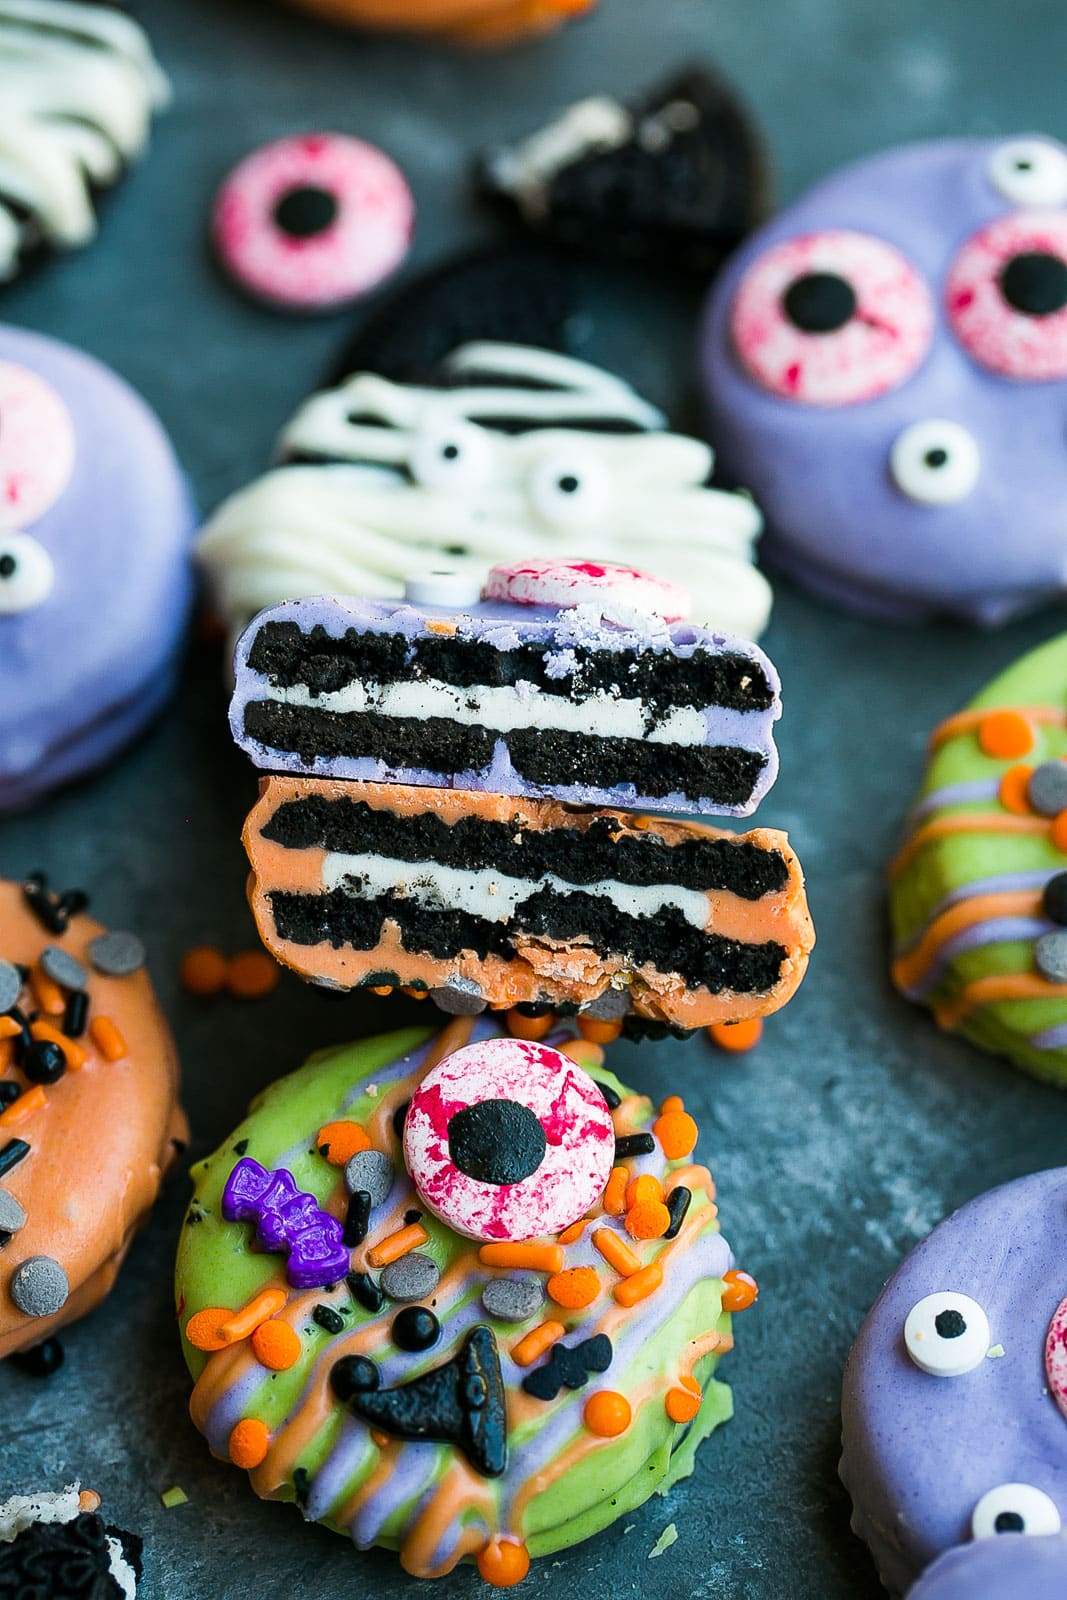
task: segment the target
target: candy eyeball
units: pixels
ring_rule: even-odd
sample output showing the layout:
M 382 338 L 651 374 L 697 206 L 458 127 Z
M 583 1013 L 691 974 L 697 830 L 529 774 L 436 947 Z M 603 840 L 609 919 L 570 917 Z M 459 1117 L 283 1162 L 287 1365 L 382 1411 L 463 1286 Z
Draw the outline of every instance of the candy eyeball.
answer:
M 957 338 L 974 360 L 989 371 L 1020 380 L 1046 382 L 1067 378 L 1067 211 L 1034 211 L 1003 216 L 974 234 L 961 248 L 949 271 L 944 295 L 948 317 Z
M 587 605 L 600 606 L 602 615 L 609 616 L 638 613 L 662 618 L 666 622 L 682 621 L 692 613 L 691 595 L 681 587 L 624 564 L 560 558 L 533 558 L 522 562 L 499 564 L 491 569 L 484 591 L 485 598 L 521 605 L 544 605 L 564 609 Z
M 404 598 L 409 604 L 421 606 L 436 606 L 461 609 L 472 607 L 479 601 L 481 594 L 481 585 L 477 577 L 465 572 L 449 570 L 433 570 L 407 578 L 405 583 Z
M 30 611 L 41 605 L 52 591 L 55 575 L 52 559 L 47 550 L 34 538 L 25 534 L 0 532 L 0 615 L 11 615 Z
M 927 354 L 934 332 L 934 308 L 926 283 L 898 250 L 882 240 L 857 232 L 834 230 L 801 235 L 770 246 L 746 271 L 736 291 L 731 311 L 731 331 L 735 349 L 750 376 L 774 396 L 812 406 L 842 406 L 869 400 L 897 388 L 918 369 Z
M 529 479 L 529 494 L 533 510 L 540 520 L 551 526 L 570 528 L 587 525 L 602 516 L 609 501 L 611 490 L 607 469 L 592 451 L 569 449 L 551 452 L 536 464 Z
M 972 1534 L 975 1539 L 983 1539 L 1009 1533 L 1036 1536 L 1057 1535 L 1061 1530 L 1061 1517 L 1056 1505 L 1048 1495 L 1034 1486 L 1022 1483 L 1007 1483 L 989 1490 L 977 1503 L 972 1514 Z
M 23 529 L 41 518 L 62 497 L 75 467 L 75 430 L 67 406 L 54 388 L 34 372 L 14 363 L 0 361 L 0 531 Z
M 979 448 L 973 435 L 958 423 L 944 419 L 924 419 L 905 428 L 896 438 L 890 451 L 890 471 L 895 484 L 904 495 L 917 503 L 929 506 L 945 506 L 961 501 L 972 493 L 978 481 L 981 468 Z
M 484 484 L 490 474 L 492 455 L 490 440 L 481 428 L 448 414 L 430 417 L 415 440 L 410 461 L 411 470 L 418 484 L 426 488 L 448 490 L 473 490 Z
M 1044 139 L 1021 138 L 1009 141 L 997 147 L 989 161 L 988 176 L 993 188 L 1012 205 L 1023 207 L 1060 207 L 1067 203 L 1067 149 Z
M 909 1358 L 923 1372 L 936 1377 L 953 1378 L 961 1376 L 977 1368 L 987 1356 L 991 1342 L 989 1323 L 983 1308 L 969 1296 L 951 1291 L 939 1291 L 924 1297 L 908 1313 L 904 1327 L 904 1343 Z
M 549 1046 L 515 1039 L 499 1039 L 471 1045 L 453 1053 L 431 1070 L 412 1097 L 403 1126 L 404 1158 L 422 1203 L 457 1233 L 487 1241 L 515 1242 L 556 1234 L 583 1216 L 602 1194 L 614 1161 L 615 1129 L 602 1090 L 580 1066 Z

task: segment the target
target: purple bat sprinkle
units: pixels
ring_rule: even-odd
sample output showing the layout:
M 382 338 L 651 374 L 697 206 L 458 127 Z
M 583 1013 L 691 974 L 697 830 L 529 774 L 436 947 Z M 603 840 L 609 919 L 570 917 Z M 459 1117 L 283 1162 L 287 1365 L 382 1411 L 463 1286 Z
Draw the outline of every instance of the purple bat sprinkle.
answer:
M 324 1287 L 338 1280 L 350 1269 L 350 1255 L 343 1242 L 342 1223 L 320 1208 L 314 1196 L 300 1191 L 287 1169 L 267 1170 L 250 1157 L 239 1160 L 230 1173 L 222 1197 L 222 1213 L 228 1221 L 256 1223 L 258 1245 L 270 1253 L 287 1253 L 287 1276 L 292 1286 L 301 1289 Z

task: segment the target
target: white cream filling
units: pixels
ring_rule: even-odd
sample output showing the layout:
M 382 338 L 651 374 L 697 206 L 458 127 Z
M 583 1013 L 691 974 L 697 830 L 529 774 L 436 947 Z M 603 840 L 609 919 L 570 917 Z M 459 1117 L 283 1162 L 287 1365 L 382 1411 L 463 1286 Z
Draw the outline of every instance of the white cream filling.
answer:
M 352 854 L 330 851 L 325 858 L 321 875 L 325 890 L 341 889 L 363 900 L 390 893 L 410 898 L 424 909 L 462 911 L 496 923 L 512 917 L 518 904 L 545 888 L 564 894 L 581 892 L 609 900 L 618 911 L 637 918 L 652 919 L 668 908 L 676 910 L 693 926 L 704 932 L 709 919 L 708 897 L 697 891 L 666 885 L 637 887 L 609 879 L 577 885 L 550 873 L 538 878 L 519 878 L 503 874 L 493 868 L 473 869 L 448 867 L 432 861 L 411 863 L 370 853 Z
M 598 692 L 576 703 L 562 697 L 542 693 L 532 683 L 515 686 L 480 686 L 462 690 L 435 679 L 388 684 L 354 682 L 338 690 L 313 696 L 305 684 L 270 690 L 270 699 L 292 707 L 308 707 L 343 714 L 356 714 L 369 711 L 396 718 L 442 718 L 467 726 L 481 726 L 503 734 L 518 729 L 554 730 L 589 736 L 628 738 L 696 748 L 706 743 L 707 729 L 705 713 L 690 707 L 675 708 L 646 733 L 644 702 Z

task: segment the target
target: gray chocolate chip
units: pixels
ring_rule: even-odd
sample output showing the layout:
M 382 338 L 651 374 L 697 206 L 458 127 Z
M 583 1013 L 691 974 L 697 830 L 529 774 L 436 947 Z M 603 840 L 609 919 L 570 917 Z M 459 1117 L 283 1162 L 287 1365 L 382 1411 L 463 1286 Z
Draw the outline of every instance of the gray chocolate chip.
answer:
M 582 1008 L 582 1014 L 599 1020 L 616 1021 L 627 1015 L 632 1007 L 629 988 L 615 989 L 610 987 L 593 1001 Z
M 47 1256 L 40 1255 L 29 1258 L 21 1263 L 12 1276 L 10 1286 L 11 1297 L 18 1309 L 28 1316 L 38 1318 L 48 1317 L 59 1311 L 68 1299 L 69 1286 L 66 1274 L 58 1262 Z
M 140 969 L 145 963 L 145 948 L 139 937 L 131 932 L 116 930 L 99 935 L 90 943 L 88 952 L 94 968 L 103 975 L 115 977 L 128 976 Z
M 1040 764 L 1030 776 L 1027 789 L 1027 796 L 1030 804 L 1040 815 L 1055 816 L 1067 809 L 1067 762 L 1055 760 Z
M 472 980 L 458 978 L 441 987 L 430 990 L 431 997 L 437 1007 L 448 1014 L 460 1016 L 478 1015 L 486 1009 L 487 1003 L 483 997 L 480 987 Z
M 345 1183 L 349 1195 L 363 1190 L 371 1195 L 371 1210 L 384 1204 L 391 1190 L 394 1178 L 394 1165 L 385 1153 L 377 1150 L 370 1149 L 358 1152 L 349 1159 L 345 1169 Z
M 26 1213 L 15 1197 L 2 1187 L 0 1187 L 0 1233 L 14 1234 L 22 1228 L 26 1221 Z
M 511 1323 L 522 1323 L 537 1314 L 544 1302 L 545 1292 L 543 1284 L 538 1279 L 514 1279 L 500 1278 L 488 1282 L 482 1292 L 482 1303 L 486 1312 L 495 1319 Z
M 420 1301 L 431 1295 L 437 1287 L 440 1279 L 440 1272 L 435 1262 L 429 1257 L 419 1252 L 411 1252 L 385 1267 L 380 1276 L 380 1288 L 393 1301 Z
M 87 981 L 87 973 L 81 963 L 60 947 L 51 945 L 45 947 L 41 952 L 39 960 L 42 971 L 55 983 L 68 990 L 84 989 Z
M 1035 963 L 1040 974 L 1052 983 L 1067 983 L 1067 930 L 1046 933 L 1038 938 L 1035 944 Z
M 7 1012 L 17 1004 L 22 986 L 22 980 L 17 968 L 10 962 L 0 960 L 0 1013 Z

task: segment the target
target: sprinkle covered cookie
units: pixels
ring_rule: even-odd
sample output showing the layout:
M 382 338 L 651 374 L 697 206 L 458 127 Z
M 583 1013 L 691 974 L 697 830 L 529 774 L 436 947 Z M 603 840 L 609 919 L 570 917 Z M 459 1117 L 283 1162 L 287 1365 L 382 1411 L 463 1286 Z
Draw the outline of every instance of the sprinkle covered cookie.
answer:
M 347 1534 L 359 1548 L 394 1548 L 412 1576 L 436 1577 L 469 1559 L 491 1585 L 507 1587 L 525 1577 L 531 1561 L 587 1538 L 691 1471 L 696 1447 L 731 1411 L 730 1393 L 713 1372 L 732 1343 L 728 1311 L 750 1305 L 756 1290 L 718 1233 L 712 1178 L 693 1158 L 697 1126 L 675 1099 L 656 1111 L 603 1070 L 600 1048 L 557 1032 L 535 1045 L 504 1037 L 488 1022 L 458 1017 L 438 1037 L 415 1029 L 323 1053 L 265 1093 L 231 1139 L 198 1168 L 177 1266 L 178 1314 L 194 1388 L 191 1413 L 215 1454 L 247 1470 L 258 1495 L 297 1502 L 305 1516 Z
M 9 1600 L 134 1600 L 142 1573 L 142 1540 L 136 1535 L 106 1524 L 99 1512 L 100 1496 L 74 1483 L 61 1491 L 15 1495 L 0 1504 L 0 1595 Z

